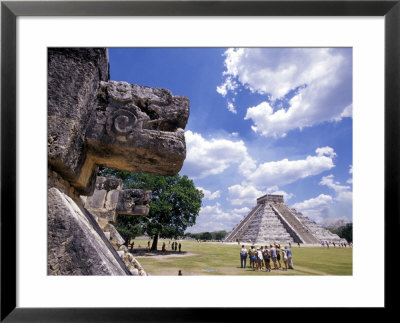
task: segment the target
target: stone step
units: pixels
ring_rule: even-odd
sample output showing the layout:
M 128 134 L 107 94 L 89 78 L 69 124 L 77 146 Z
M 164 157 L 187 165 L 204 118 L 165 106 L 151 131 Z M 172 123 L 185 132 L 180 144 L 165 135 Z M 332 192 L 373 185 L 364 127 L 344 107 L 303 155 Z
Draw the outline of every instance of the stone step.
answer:
M 109 232 L 104 232 L 104 234 L 109 241 L 110 241 L 111 235 L 111 233 Z
M 309 244 L 318 244 L 322 241 L 343 242 L 343 240 L 296 211 L 295 209 L 291 208 L 282 202 L 267 202 L 265 201 L 256 205 L 247 216 L 240 221 L 234 228 L 224 241 L 234 241 L 256 243 L 272 243 L 275 241 L 281 243 L 297 242 Z

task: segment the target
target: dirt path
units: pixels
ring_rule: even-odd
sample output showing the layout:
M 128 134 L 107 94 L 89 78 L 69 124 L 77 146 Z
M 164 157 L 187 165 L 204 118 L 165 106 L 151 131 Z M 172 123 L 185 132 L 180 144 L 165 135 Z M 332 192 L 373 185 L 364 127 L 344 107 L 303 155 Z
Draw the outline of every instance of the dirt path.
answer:
M 179 257 L 196 256 L 196 254 L 187 252 L 167 251 L 166 252 L 158 251 L 152 251 L 147 249 L 143 249 L 139 250 L 137 249 L 132 251 L 131 252 L 131 253 L 134 257 L 139 259 L 142 258 L 163 259 L 168 258 Z

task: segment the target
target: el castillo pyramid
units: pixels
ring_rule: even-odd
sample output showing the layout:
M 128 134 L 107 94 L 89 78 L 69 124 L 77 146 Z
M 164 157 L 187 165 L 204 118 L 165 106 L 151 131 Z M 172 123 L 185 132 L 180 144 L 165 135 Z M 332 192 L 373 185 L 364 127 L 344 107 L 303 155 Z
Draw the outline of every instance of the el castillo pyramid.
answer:
M 251 210 L 247 216 L 240 221 L 233 229 L 225 239 L 225 242 L 234 242 L 260 244 L 270 244 L 274 242 L 283 244 L 285 243 L 320 244 L 323 242 L 348 243 L 343 239 L 329 231 L 287 205 L 284 202 L 283 195 L 273 195 L 267 194 L 257 199 L 257 205 Z

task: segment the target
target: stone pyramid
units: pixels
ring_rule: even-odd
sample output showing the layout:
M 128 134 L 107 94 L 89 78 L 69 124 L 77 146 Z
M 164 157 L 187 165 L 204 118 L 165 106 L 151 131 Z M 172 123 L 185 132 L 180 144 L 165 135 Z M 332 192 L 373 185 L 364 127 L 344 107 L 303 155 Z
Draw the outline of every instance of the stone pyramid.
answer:
M 233 229 L 225 239 L 225 242 L 231 242 L 250 243 L 266 245 L 275 242 L 282 244 L 286 243 L 319 244 L 323 241 L 327 242 L 343 243 L 347 241 L 332 233 L 284 203 L 283 195 L 271 195 L 267 194 L 257 199 L 257 204 L 243 220 L 237 225 Z

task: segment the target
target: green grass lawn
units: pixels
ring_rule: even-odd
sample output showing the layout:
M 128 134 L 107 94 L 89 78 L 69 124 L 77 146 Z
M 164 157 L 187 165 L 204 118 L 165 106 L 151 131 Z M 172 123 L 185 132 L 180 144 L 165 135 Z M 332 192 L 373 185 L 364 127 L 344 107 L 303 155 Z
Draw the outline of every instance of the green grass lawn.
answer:
M 154 276 L 161 275 L 178 275 L 178 270 L 182 270 L 183 275 L 296 275 L 352 275 L 352 248 L 346 248 L 299 247 L 296 245 L 291 247 L 293 258 L 294 270 L 282 271 L 283 270 L 268 272 L 262 271 L 254 271 L 249 268 L 240 268 L 240 258 L 239 254 L 241 247 L 237 245 L 212 242 L 203 242 L 187 241 L 180 241 L 182 245 L 182 255 L 174 254 L 166 256 L 162 256 L 160 251 L 160 256 L 145 257 L 135 256 L 142 266 L 149 274 Z M 140 244 L 142 247 L 147 246 L 147 240 L 135 240 L 135 250 Z M 167 247 L 167 251 L 172 250 L 168 245 L 168 240 L 159 240 L 157 249 L 161 250 L 162 243 L 165 242 Z M 247 258 L 247 266 L 250 264 Z

